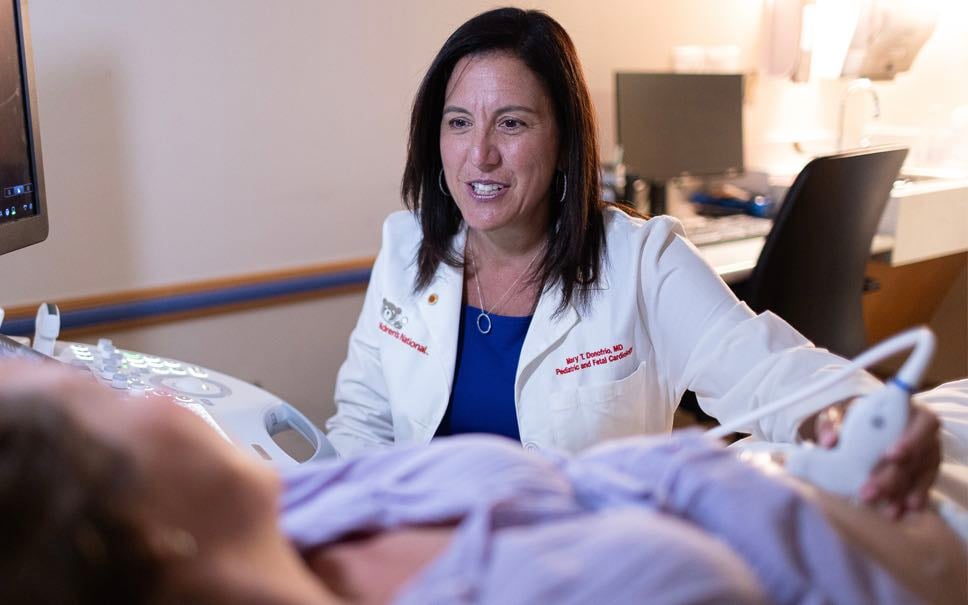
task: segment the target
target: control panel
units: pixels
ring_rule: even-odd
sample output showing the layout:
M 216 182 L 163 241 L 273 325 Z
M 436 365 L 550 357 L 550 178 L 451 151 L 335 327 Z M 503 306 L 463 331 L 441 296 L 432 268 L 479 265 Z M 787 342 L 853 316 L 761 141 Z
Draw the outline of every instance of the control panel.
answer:
M 213 370 L 179 361 L 117 348 L 110 340 L 100 339 L 96 345 L 65 342 L 58 342 L 53 355 L 55 359 L 90 373 L 105 385 L 134 397 L 149 397 L 164 396 L 199 416 L 217 433 L 243 450 L 273 464 L 285 466 L 299 464 L 275 442 L 272 435 L 291 429 L 308 442 L 314 450 L 311 460 L 335 456 L 335 452 L 323 433 L 296 408 L 261 388 Z

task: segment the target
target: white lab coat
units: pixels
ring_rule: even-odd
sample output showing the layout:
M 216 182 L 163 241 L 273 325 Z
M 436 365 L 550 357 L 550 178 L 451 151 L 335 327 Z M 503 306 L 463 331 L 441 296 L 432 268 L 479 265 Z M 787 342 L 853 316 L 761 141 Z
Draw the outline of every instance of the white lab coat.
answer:
M 587 311 L 571 305 L 555 316 L 561 293 L 556 288 L 541 294 L 518 361 L 514 390 L 519 433 L 526 448 L 550 447 L 573 452 L 609 438 L 670 431 L 676 406 L 686 388 L 696 392 L 704 411 L 724 421 L 768 402 L 844 364 L 842 359 L 814 346 L 771 312 L 757 315 L 735 297 L 683 236 L 679 222 L 666 216 L 641 221 L 611 207 L 606 210 L 607 255 L 603 273 Z M 414 294 L 415 257 L 422 233 L 415 217 L 406 211 L 392 214 L 384 223 L 382 248 L 376 260 L 360 318 L 350 338 L 348 356 L 338 374 L 336 393 L 337 412 L 327 423 L 329 439 L 343 457 L 367 448 L 396 443 L 427 443 L 433 437 L 448 404 L 454 377 L 463 283 L 463 270 L 442 264 L 429 287 Z M 804 414 L 801 406 L 762 420 L 748 429 L 760 439 L 791 441 Z M 859 373 L 821 395 L 832 402 L 869 391 L 880 384 L 868 374 Z M 455 250 L 463 250 L 466 231 L 455 236 Z

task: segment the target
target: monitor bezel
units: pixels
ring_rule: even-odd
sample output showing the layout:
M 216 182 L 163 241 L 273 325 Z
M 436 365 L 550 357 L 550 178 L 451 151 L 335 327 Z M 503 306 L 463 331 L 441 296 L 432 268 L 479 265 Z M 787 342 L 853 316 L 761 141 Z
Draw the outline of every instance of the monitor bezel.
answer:
M 0 225 L 0 254 L 8 253 L 45 240 L 49 233 L 49 228 L 43 168 L 36 94 L 36 86 L 29 20 L 28 0 L 9 0 L 13 3 L 14 15 L 14 24 L 18 37 L 20 56 L 23 94 L 26 101 L 25 106 L 27 126 L 28 147 L 32 156 L 31 169 L 35 201 L 38 209 L 36 215 Z

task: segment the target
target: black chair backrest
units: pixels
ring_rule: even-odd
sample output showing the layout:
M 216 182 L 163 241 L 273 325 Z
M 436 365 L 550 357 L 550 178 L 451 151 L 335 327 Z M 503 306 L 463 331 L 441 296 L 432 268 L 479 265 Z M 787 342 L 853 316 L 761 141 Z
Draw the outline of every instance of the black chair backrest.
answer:
M 882 214 L 907 152 L 904 148 L 881 148 L 814 158 L 799 174 L 784 199 L 747 286 L 745 300 L 756 311 L 772 310 L 816 344 L 846 356 L 854 356 L 866 347 L 862 307 L 862 299 L 866 264 L 870 257 L 870 247 Z

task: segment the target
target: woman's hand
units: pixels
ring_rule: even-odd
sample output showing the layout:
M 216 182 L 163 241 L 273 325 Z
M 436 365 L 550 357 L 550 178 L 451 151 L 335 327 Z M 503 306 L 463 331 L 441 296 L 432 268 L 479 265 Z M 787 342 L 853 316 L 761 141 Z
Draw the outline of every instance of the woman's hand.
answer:
M 900 438 L 885 452 L 860 491 L 860 496 L 864 502 L 871 504 L 883 503 L 887 515 L 893 518 L 900 518 L 905 512 L 920 510 L 925 506 L 930 488 L 937 476 L 941 458 L 941 449 L 939 433 L 940 422 L 932 412 L 916 404 L 912 404 L 906 429 Z M 802 424 L 800 438 L 808 439 L 825 448 L 833 448 L 837 443 L 847 404 L 841 403 L 827 408 Z
M 805 423 L 812 427 L 812 433 L 807 431 L 802 431 L 802 435 L 824 448 L 828 449 L 832 448 L 838 443 L 840 428 L 843 421 L 844 412 L 848 404 L 843 402 L 827 407 L 816 415 L 812 423 Z
M 900 438 L 883 455 L 860 492 L 861 498 L 868 503 L 884 502 L 888 515 L 896 519 L 908 511 L 915 511 L 924 508 L 928 498 L 928 493 L 938 474 L 941 461 L 940 421 L 930 410 L 912 403 L 906 429 Z

